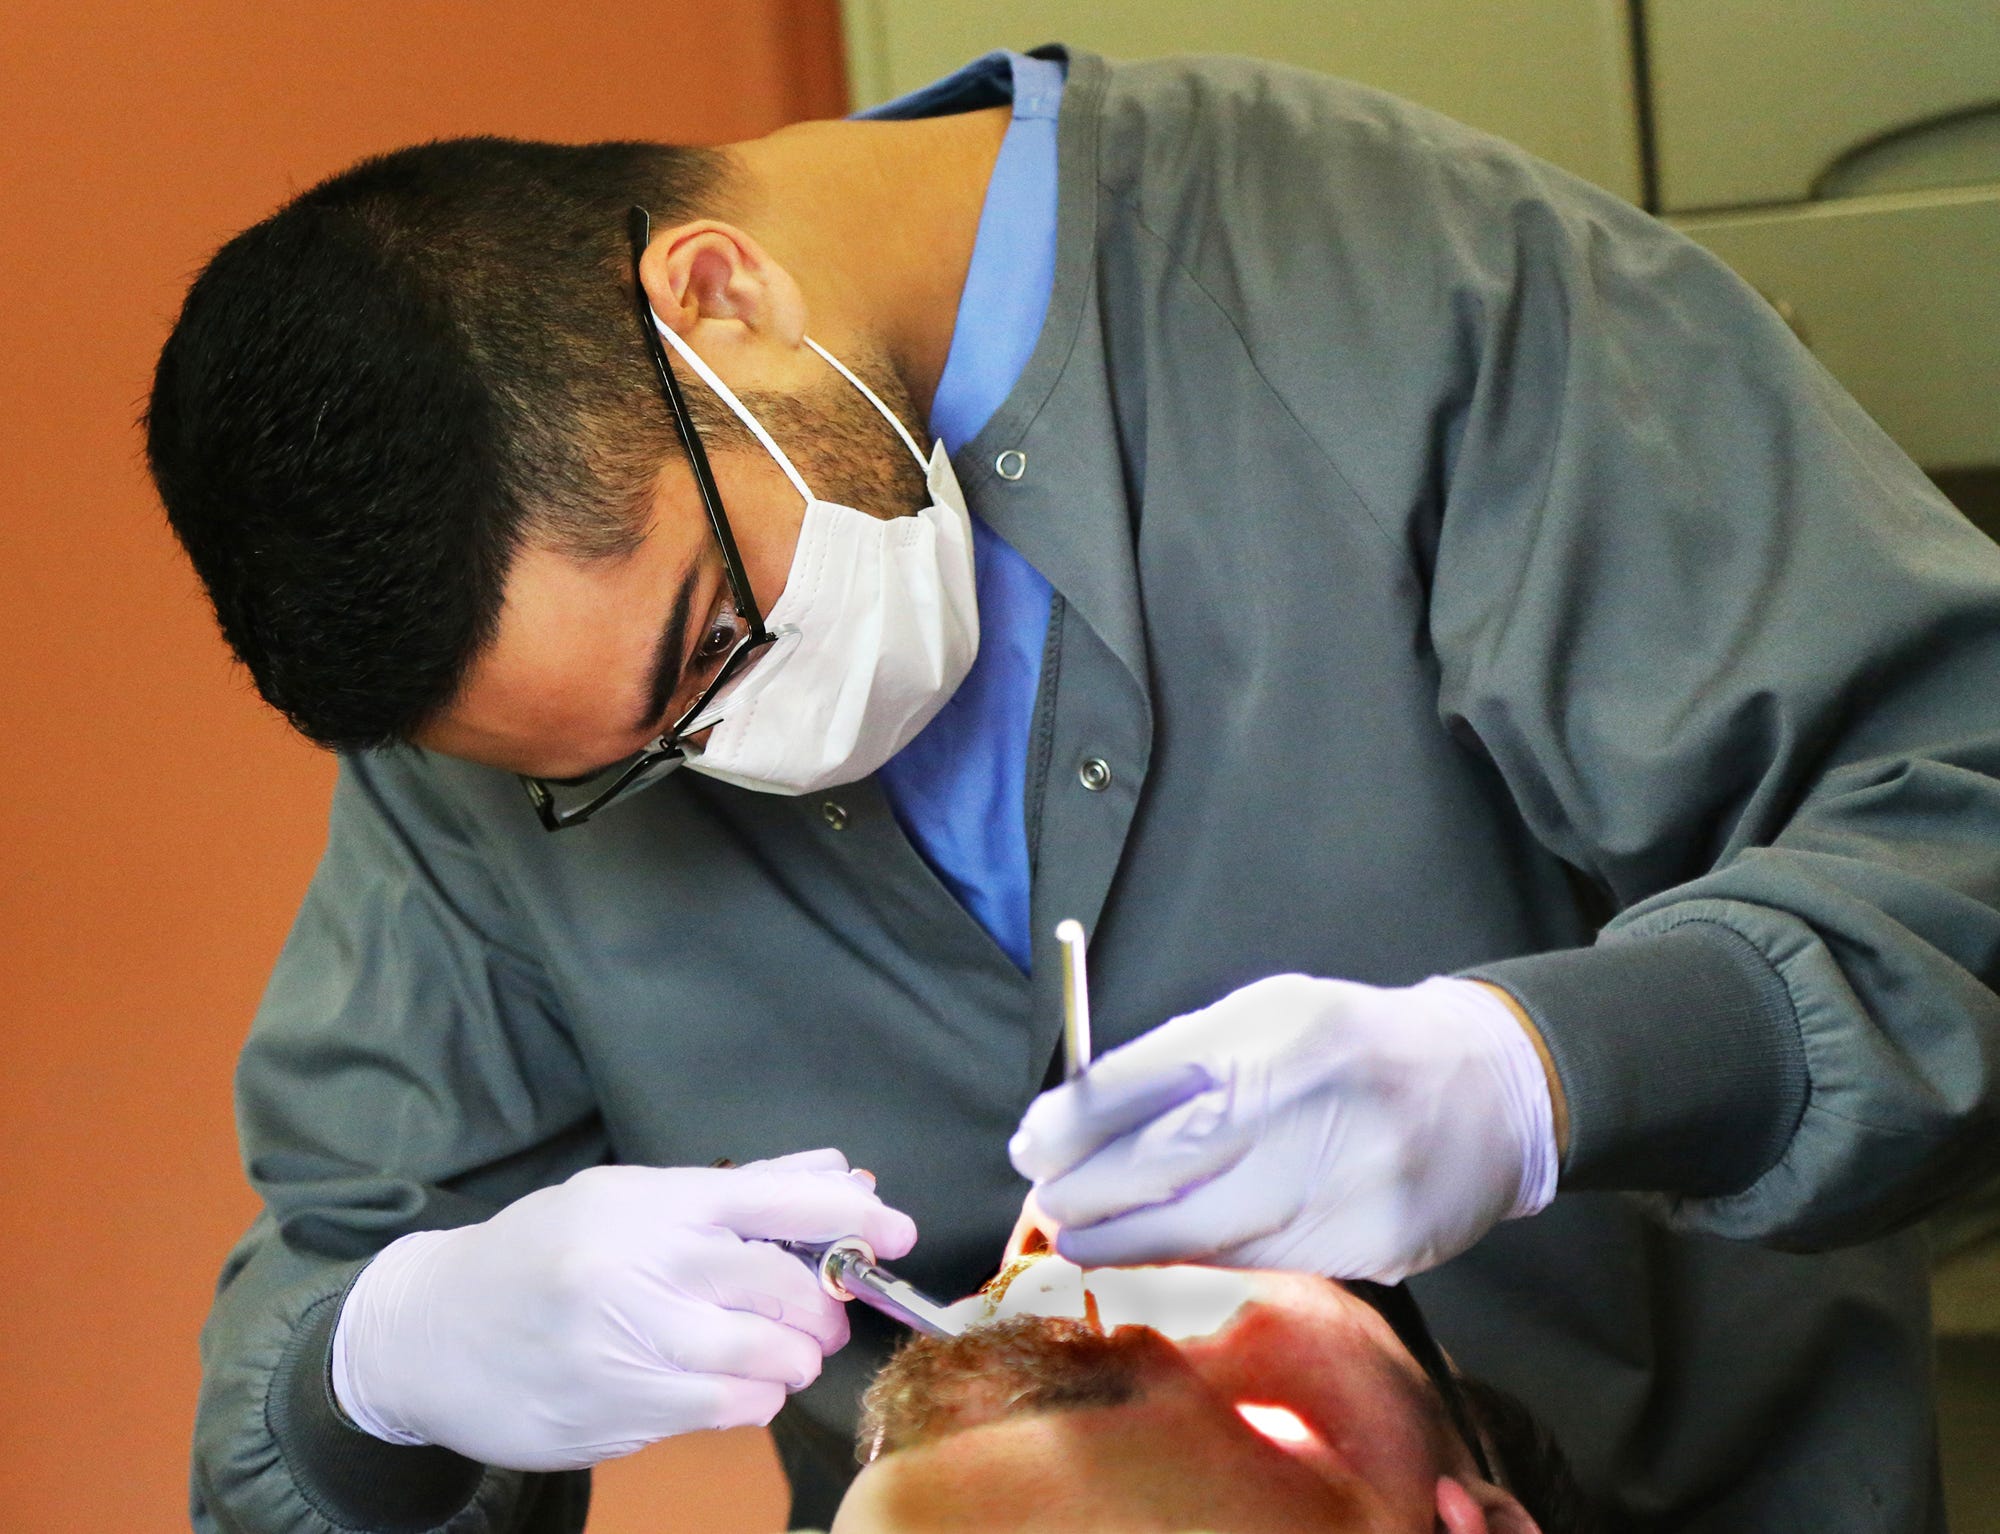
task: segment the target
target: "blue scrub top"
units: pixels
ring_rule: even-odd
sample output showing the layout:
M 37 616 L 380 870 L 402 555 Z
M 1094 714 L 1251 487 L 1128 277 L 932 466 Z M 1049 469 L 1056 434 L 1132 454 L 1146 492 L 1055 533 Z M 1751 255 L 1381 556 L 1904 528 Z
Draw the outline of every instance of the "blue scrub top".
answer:
M 972 522 L 981 647 L 968 676 L 930 725 L 882 768 L 878 777 L 902 829 L 939 877 L 1022 971 L 1030 969 L 1030 881 L 1024 810 L 1026 757 L 1052 596 L 1047 580 L 975 515 Z M 931 410 L 930 429 L 953 453 L 978 433 L 1011 390 L 1036 344 L 1053 286 L 1056 245 L 1056 126 L 1065 77 L 1063 63 L 1006 52 L 989 54 L 931 86 L 860 115 L 911 119 L 1013 102 L 1013 115 L 991 175 L 947 360 Z

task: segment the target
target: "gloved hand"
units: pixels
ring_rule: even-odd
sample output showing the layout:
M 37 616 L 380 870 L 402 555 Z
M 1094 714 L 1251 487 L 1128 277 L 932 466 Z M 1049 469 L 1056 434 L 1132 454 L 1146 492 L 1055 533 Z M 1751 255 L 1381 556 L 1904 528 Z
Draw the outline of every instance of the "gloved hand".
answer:
M 1081 1265 L 1128 1265 L 1183 1259 L 1395 1282 L 1464 1251 L 1499 1220 L 1537 1212 L 1554 1196 L 1557 1157 L 1549 1086 L 1534 1043 L 1501 997 L 1475 982 L 1438 978 L 1401 990 L 1293 974 L 1257 981 L 1106 1054 L 1080 1078 L 1042 1095 L 1029 1108 L 1009 1150 L 1045 1215 L 1059 1224 L 1057 1250 Z
M 906 1255 L 917 1237 L 911 1219 L 880 1202 L 866 1173 L 852 1173 L 838 1150 L 818 1150 L 728 1169 L 596 1167 L 522 1198 L 481 1224 L 402 1236 L 367 1265 L 345 1299 L 333 1342 L 332 1385 L 341 1408 L 363 1429 L 392 1443 L 440 1445 L 490 1465 L 529 1470 L 574 1469 L 628 1453 L 661 1438 L 693 1430 L 766 1423 L 850 1336 L 844 1305 L 824 1292 L 807 1263 L 760 1238 L 817 1241 L 858 1233 L 886 1260 Z

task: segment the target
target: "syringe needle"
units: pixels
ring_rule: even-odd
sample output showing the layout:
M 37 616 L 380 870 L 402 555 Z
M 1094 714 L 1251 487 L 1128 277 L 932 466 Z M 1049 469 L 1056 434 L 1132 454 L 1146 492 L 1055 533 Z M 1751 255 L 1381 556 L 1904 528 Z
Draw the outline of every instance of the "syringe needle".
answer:
M 949 1314 L 944 1306 L 879 1264 L 850 1258 L 838 1270 L 839 1283 L 848 1293 L 922 1334 L 946 1337 L 961 1335 L 965 1326 Z

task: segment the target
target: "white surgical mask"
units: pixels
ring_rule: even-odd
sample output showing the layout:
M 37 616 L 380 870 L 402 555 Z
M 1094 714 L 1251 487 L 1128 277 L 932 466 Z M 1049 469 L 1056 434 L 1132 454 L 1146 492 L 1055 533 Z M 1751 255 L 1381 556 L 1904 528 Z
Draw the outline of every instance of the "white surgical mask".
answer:
M 927 461 L 900 421 L 856 375 L 808 336 L 806 343 L 860 391 L 889 422 L 925 473 L 931 500 L 915 515 L 881 518 L 816 497 L 785 453 L 725 383 L 668 327 L 656 321 L 661 336 L 762 443 L 807 504 L 784 592 L 765 619 L 776 641 L 691 727 L 690 734 L 712 724 L 705 746 L 687 749 L 688 768 L 750 790 L 795 795 L 857 780 L 872 773 L 919 733 L 961 684 L 977 652 L 979 636 L 970 519 L 942 441 Z

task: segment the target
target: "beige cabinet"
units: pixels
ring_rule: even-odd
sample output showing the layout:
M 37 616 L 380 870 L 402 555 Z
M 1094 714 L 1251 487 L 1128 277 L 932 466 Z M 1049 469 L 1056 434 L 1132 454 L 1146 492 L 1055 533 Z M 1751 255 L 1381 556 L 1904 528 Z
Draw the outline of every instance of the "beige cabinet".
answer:
M 2000 159 L 1980 165 L 1975 147 L 1992 133 L 1980 107 L 2000 109 L 2000 4 L 1993 0 L 1652 0 L 1646 8 L 1650 83 L 1662 211 L 1672 213 L 1797 201 L 1841 192 L 1840 180 L 1869 173 L 1861 161 L 1874 154 L 1897 158 L 1905 181 L 2000 180 Z M 1932 178 L 1916 162 L 1927 159 L 1944 171 Z
M 2000 185 L 1941 191 L 1878 195 L 1675 220 L 1782 308 L 1820 359 L 1914 459 L 1934 469 L 2000 464 Z
M 1916 460 L 1939 469 L 2000 463 L 2000 4 L 1993 0 L 1652 0 L 1647 9 L 1648 68 L 1660 206 L 1671 220 L 1724 259 L 1789 314 L 1824 363 Z
M 1824 362 L 1920 463 L 1939 469 L 2000 462 L 2000 0 L 1283 0 L 844 0 L 849 66 L 857 106 L 914 88 L 989 49 L 1059 40 L 1125 59 L 1186 51 L 1236 52 L 1287 61 L 1377 85 L 1509 139 L 1633 201 L 1648 201 L 1791 313 Z
M 857 106 L 869 105 L 922 85 L 987 50 L 1059 41 L 1122 59 L 1186 52 L 1239 53 L 1298 64 L 1386 89 L 1513 141 L 1629 199 L 1639 197 L 1638 138 L 1630 67 L 1629 22 L 1625 0 L 1329 0 L 1229 0 L 1228 4 L 1160 0 L 844 0 L 850 78 Z

